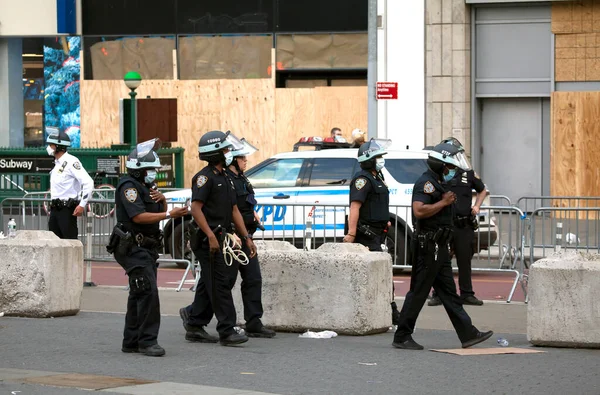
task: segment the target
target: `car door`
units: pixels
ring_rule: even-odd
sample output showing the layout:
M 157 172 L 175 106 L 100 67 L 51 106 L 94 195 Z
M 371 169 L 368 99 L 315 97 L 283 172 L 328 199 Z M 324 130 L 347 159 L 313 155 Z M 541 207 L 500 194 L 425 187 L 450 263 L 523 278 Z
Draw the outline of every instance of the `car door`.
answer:
M 307 174 L 298 192 L 297 201 L 302 210 L 296 214 L 304 220 L 305 226 L 308 222 L 312 229 L 313 245 L 319 245 L 327 240 L 336 239 L 340 241 L 343 237 L 346 212 L 349 204 L 349 185 L 358 168 L 357 158 L 313 158 L 308 165 Z
M 290 206 L 297 202 L 298 190 L 302 175 L 305 171 L 307 165 L 304 158 L 273 158 L 251 169 L 246 173 L 254 188 L 257 201 L 255 209 L 259 215 L 265 229 L 264 233 L 259 231 L 258 237 L 280 239 L 289 238 L 295 230 L 294 217 L 294 209 Z

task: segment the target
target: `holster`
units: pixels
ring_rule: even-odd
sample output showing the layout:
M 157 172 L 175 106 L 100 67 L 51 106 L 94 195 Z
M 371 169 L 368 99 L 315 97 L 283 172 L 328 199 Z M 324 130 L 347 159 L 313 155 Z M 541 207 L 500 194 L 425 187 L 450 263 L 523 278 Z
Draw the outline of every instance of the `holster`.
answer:
M 79 205 L 80 201 L 75 199 L 69 198 L 66 203 L 66 207 L 69 209 L 74 209 Z
M 153 250 L 159 250 L 162 246 L 162 234 L 159 234 L 158 238 L 153 237 L 144 235 L 145 234 L 138 233 L 135 237 L 136 242 L 139 247 L 148 249 Z
M 373 240 L 379 237 L 384 233 L 385 229 L 385 228 L 381 229 L 365 224 L 360 221 L 359 221 L 357 225 L 357 232 L 360 232 L 363 236 L 372 240 Z
M 134 239 L 132 233 L 125 229 L 121 223 L 117 223 L 114 227 L 112 232 L 109 238 L 109 242 L 106 248 L 107 252 L 111 254 L 116 252 L 122 255 L 128 255 L 130 252 L 134 244 Z

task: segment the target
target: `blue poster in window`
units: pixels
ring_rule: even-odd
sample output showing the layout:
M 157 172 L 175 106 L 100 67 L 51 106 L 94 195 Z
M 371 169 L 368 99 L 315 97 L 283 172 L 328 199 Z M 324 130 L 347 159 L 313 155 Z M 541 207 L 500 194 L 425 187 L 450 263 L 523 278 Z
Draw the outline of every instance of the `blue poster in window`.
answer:
M 80 57 L 81 41 L 80 37 L 57 37 L 44 40 L 44 78 L 45 82 L 44 95 L 44 125 L 58 128 L 65 131 L 71 139 L 71 147 L 80 148 Z

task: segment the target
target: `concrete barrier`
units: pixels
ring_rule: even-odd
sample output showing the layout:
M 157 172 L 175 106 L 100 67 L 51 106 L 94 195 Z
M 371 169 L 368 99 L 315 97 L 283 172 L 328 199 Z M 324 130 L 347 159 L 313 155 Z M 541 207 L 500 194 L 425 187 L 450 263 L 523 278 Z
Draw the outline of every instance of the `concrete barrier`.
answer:
M 552 255 L 533 264 L 529 272 L 529 295 L 527 333 L 528 339 L 532 344 L 540 346 L 573 347 L 600 348 L 600 254 L 567 252 L 561 252 Z
M 0 239 L 0 311 L 8 315 L 40 318 L 44 317 L 74 315 L 79 312 L 83 285 L 83 247 L 81 242 L 77 240 L 61 240 L 54 233 L 47 231 L 18 231 L 14 239 Z
M 278 241 L 256 242 L 263 280 L 262 302 L 264 310 L 263 323 L 274 330 L 292 332 L 331 330 L 340 334 L 361 335 L 386 332 L 391 325 L 391 312 L 392 262 L 389 253 L 369 252 L 363 245 L 340 243 L 326 243 L 316 250 L 306 251 L 297 249 L 289 243 Z M 233 293 L 239 322 L 244 323 L 243 308 L 240 289 L 241 278 L 239 275 Z

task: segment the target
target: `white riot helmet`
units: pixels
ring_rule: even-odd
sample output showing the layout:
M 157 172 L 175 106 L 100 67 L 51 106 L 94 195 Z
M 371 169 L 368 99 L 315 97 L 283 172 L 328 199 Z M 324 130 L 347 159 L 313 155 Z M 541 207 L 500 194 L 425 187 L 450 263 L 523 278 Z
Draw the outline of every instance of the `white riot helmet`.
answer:
M 151 169 L 157 169 L 161 167 L 160 161 L 157 152 L 160 148 L 162 144 L 160 139 L 156 138 L 138 144 L 131 152 L 128 157 L 126 163 L 126 168 L 131 171 Z

